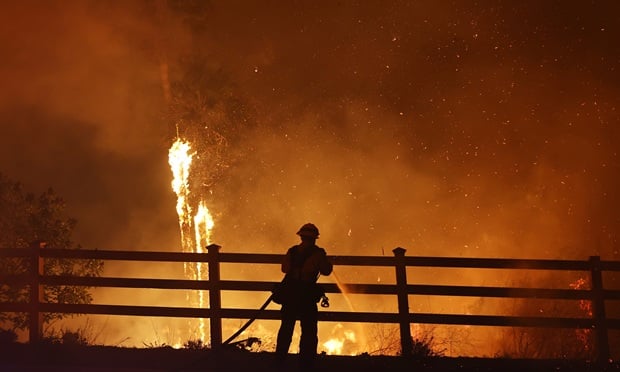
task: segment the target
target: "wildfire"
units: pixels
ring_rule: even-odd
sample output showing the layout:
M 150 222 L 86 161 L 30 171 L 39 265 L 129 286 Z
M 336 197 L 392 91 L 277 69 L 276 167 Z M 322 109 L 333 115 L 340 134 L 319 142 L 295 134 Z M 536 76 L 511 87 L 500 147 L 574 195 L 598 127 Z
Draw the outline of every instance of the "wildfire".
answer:
M 177 196 L 176 210 L 179 217 L 179 224 L 181 236 L 181 244 L 183 252 L 202 253 L 205 247 L 211 243 L 211 233 L 214 226 L 214 221 L 204 201 L 200 199 L 196 205 L 191 204 L 189 181 L 192 160 L 195 153 L 191 152 L 191 144 L 178 138 L 169 149 L 169 164 L 173 173 L 172 188 Z M 184 263 L 184 273 L 187 278 L 195 280 L 204 280 L 208 278 L 207 266 L 200 263 Z M 188 294 L 189 302 L 202 308 L 208 305 L 204 290 Z M 197 339 L 206 340 L 206 327 L 204 319 L 199 319 Z

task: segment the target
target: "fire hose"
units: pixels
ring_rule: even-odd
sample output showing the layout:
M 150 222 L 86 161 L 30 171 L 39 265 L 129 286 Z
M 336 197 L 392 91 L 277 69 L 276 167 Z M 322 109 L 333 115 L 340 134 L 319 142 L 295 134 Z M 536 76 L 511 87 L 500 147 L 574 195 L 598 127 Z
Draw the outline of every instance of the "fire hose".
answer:
M 255 318 L 250 319 L 237 331 L 226 340 L 223 343 L 223 345 L 227 345 L 244 331 L 256 320 L 257 316 L 253 317 Z M 272 300 L 272 295 L 269 296 L 269 297 L 262 306 L 258 309 L 257 314 L 264 310 Z
M 228 345 L 236 338 L 242 333 L 256 320 L 259 313 L 265 309 L 272 300 L 273 294 L 272 294 L 257 311 L 256 316 L 250 319 L 238 330 L 226 340 L 223 343 L 223 345 Z M 327 296 L 323 295 L 320 301 L 320 306 L 325 308 L 329 307 L 329 300 Z

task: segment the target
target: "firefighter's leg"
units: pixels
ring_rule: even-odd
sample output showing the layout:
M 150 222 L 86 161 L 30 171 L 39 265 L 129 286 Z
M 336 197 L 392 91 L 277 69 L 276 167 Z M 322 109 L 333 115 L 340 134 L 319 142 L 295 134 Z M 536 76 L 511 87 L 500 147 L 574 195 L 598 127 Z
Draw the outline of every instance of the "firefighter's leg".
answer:
M 296 320 L 295 316 L 283 307 L 281 312 L 282 318 L 280 328 L 278 332 L 276 348 L 276 355 L 281 358 L 283 358 L 287 355 L 292 339 L 292 337 Z
M 315 304 L 313 304 L 301 315 L 301 327 L 300 350 L 300 362 L 302 363 L 302 367 L 311 367 L 314 363 L 316 357 L 318 341 L 318 312 Z

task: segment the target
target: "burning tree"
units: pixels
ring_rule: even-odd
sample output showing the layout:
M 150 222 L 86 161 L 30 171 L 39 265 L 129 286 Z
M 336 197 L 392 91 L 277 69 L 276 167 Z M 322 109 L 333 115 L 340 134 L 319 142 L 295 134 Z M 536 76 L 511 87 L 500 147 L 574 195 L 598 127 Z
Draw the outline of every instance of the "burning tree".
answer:
M 28 248 L 33 241 L 45 241 L 49 247 L 68 249 L 72 248 L 79 249 L 71 240 L 71 235 L 77 220 L 64 216 L 65 202 L 50 188 L 39 196 L 24 191 L 20 183 L 11 180 L 0 174 L 0 248 Z M 81 260 L 50 258 L 45 260 L 44 270 L 46 275 L 99 276 L 103 269 L 103 262 L 99 260 Z M 90 288 L 81 286 L 45 286 L 44 291 L 44 301 L 52 303 L 65 303 L 86 304 L 92 301 Z M 28 286 L 0 284 L 0 302 L 27 302 L 29 298 Z M 0 275 L 13 275 L 27 272 L 31 269 L 28 260 L 23 258 L 0 258 Z M 0 313 L 0 327 L 13 330 L 25 330 L 28 326 L 28 316 L 23 313 Z M 64 318 L 67 314 L 53 313 L 44 313 L 44 322 L 48 324 Z
M 204 253 L 208 245 L 212 243 L 211 238 L 215 222 L 211 210 L 213 206 L 213 188 L 237 156 L 240 146 L 230 146 L 237 143 L 243 132 L 240 127 L 251 122 L 247 115 L 247 109 L 242 100 L 231 93 L 230 82 L 218 67 L 213 66 L 205 52 L 197 48 L 189 55 L 174 63 L 169 64 L 164 59 L 161 63 L 161 80 L 167 105 L 166 119 L 174 126 L 176 137 L 170 147 L 168 157 L 173 177 L 172 188 L 177 197 L 176 211 L 178 215 L 181 238 L 181 249 L 185 252 Z M 197 280 L 208 280 L 207 266 L 200 263 L 185 263 L 183 272 L 187 278 Z M 188 300 L 192 306 L 204 308 L 209 306 L 205 290 L 188 294 Z M 205 319 L 198 319 L 196 342 L 205 340 L 207 334 Z M 191 10 L 183 7 L 172 7 L 169 11 L 192 15 Z M 190 329 L 194 329 L 194 321 L 190 321 Z

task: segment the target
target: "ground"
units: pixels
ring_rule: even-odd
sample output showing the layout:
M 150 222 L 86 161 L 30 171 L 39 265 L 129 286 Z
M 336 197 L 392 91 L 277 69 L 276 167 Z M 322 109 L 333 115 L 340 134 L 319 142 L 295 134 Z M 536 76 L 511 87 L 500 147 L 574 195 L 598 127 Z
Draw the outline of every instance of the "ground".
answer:
M 80 371 L 89 372 L 120 371 L 206 371 L 210 372 L 223 371 L 230 372 L 297 371 L 297 355 L 291 355 L 284 366 L 277 367 L 272 353 L 263 352 L 255 353 L 235 349 L 213 350 L 196 350 L 164 348 L 129 348 L 98 346 L 81 346 L 47 345 L 31 346 L 27 344 L 12 343 L 0 345 L 0 371 Z M 620 363 L 610 363 L 603 365 L 596 365 L 587 361 L 565 360 L 522 360 L 499 358 L 432 358 L 421 360 L 383 356 L 318 356 L 316 370 L 325 372 L 338 371 L 372 372 L 403 371 L 436 371 L 483 372 L 500 371 L 504 372 L 531 371 L 577 372 L 588 371 L 620 371 Z

